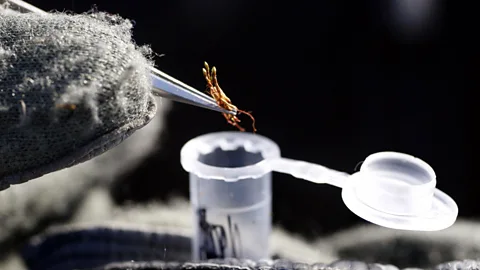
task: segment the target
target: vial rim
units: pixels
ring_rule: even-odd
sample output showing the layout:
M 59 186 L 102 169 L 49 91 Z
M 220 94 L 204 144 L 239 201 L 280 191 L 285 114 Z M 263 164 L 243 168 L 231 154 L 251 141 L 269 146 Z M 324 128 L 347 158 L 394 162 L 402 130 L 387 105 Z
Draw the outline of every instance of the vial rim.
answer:
M 279 158 L 281 156 L 279 147 L 275 142 L 268 138 L 258 134 L 248 133 L 236 131 L 226 131 L 224 132 L 215 132 L 201 135 L 190 140 L 182 147 L 180 155 L 182 167 L 188 172 L 196 175 L 200 178 L 229 181 L 236 181 L 246 179 L 257 178 L 271 172 L 269 164 L 269 160 Z M 262 153 L 263 160 L 254 164 L 245 166 L 232 168 L 228 167 L 220 167 L 209 165 L 199 161 L 198 158 L 201 154 L 206 154 L 211 152 L 217 148 L 232 150 L 236 149 L 241 146 L 245 147 L 247 151 L 251 149 L 253 153 Z

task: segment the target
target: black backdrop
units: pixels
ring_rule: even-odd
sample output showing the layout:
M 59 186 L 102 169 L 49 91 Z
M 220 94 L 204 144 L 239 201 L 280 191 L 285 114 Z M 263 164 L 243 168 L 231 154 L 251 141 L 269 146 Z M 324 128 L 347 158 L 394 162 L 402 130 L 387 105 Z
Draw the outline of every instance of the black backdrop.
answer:
M 157 66 L 169 74 L 199 89 L 205 89 L 201 69 L 205 60 L 218 68 L 220 84 L 237 106 L 254 112 L 259 132 L 280 144 L 283 156 L 310 161 L 353 173 L 356 164 L 371 153 L 387 150 L 403 152 L 418 156 L 433 166 L 438 176 L 438 187 L 451 195 L 458 202 L 461 217 L 474 217 L 480 215 L 480 206 L 477 202 L 478 178 L 474 175 L 476 164 L 476 107 L 478 53 L 475 9 L 454 1 L 416 1 L 420 3 L 436 2 L 437 8 L 421 27 L 402 28 L 402 22 L 412 21 L 415 17 L 405 15 L 399 20 L 395 20 L 394 1 L 317 1 L 163 0 L 114 1 L 110 0 L 30 0 L 32 4 L 47 10 L 68 10 L 82 13 L 95 6 L 98 10 L 116 13 L 135 21 L 134 38 L 138 44 L 151 44 L 154 51 L 166 56 L 156 59 Z M 182 145 L 191 138 L 209 132 L 235 129 L 227 125 L 220 114 L 177 103 L 170 113 L 161 151 L 135 172 L 121 180 L 124 184 L 114 194 L 118 202 L 163 199 L 170 193 L 188 196 L 188 179 L 179 162 L 179 152 Z M 362 222 L 344 206 L 338 188 L 299 181 L 286 175 L 274 174 L 274 220 L 286 227 L 311 235 L 326 233 Z M 420 5 L 412 8 L 412 14 L 421 13 Z

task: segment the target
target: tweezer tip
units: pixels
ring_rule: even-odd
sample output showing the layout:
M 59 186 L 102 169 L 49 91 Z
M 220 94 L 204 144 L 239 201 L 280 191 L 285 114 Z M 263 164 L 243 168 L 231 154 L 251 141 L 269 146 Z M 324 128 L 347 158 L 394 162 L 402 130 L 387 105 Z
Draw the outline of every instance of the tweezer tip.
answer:
M 219 106 L 213 98 L 174 78 L 158 70 L 159 69 L 151 68 L 151 74 L 153 87 L 152 91 L 155 95 L 170 99 L 174 101 L 180 102 L 207 109 L 223 113 L 231 114 L 236 115 L 238 111 L 227 110 Z

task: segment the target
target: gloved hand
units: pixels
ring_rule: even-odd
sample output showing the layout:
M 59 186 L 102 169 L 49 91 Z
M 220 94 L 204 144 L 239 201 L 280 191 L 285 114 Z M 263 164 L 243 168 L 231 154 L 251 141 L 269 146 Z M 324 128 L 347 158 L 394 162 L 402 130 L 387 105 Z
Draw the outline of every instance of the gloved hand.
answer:
M 121 18 L 104 14 L 76 15 L 58 14 L 42 18 L 34 14 L 21 14 L 3 8 L 0 2 L 0 97 L 0 269 L 11 269 L 3 266 L 8 255 L 14 247 L 49 224 L 66 219 L 74 213 L 79 204 L 94 186 L 108 189 L 113 181 L 142 163 L 146 157 L 158 149 L 158 136 L 162 130 L 165 113 L 170 107 L 170 101 L 162 100 L 157 106 L 150 93 L 149 72 L 150 62 L 148 48 L 138 48 L 131 40 L 131 24 Z M 134 76 L 125 79 L 122 75 L 129 63 L 138 64 Z M 3 190 L 11 184 L 35 178 L 39 179 Z M 99 36 L 94 40 L 84 36 L 93 33 Z M 40 22 L 47 28 L 40 29 Z M 118 142 L 125 141 L 112 149 Z M 16 87 L 8 87 L 12 82 Z M 87 85 L 81 80 L 86 78 Z M 98 47 L 104 51 L 95 51 Z
M 190 262 L 190 237 L 192 233 L 191 210 L 187 201 L 173 201 L 168 204 L 137 205 L 133 207 L 103 209 L 104 214 L 99 214 L 96 221 L 85 222 L 80 220 L 64 226 L 56 226 L 32 239 L 23 252 L 23 258 L 31 270 L 50 269 L 66 269 L 68 265 L 78 268 L 119 269 L 237 269 L 241 267 L 246 270 L 263 269 L 330 269 L 360 270 L 373 269 L 397 270 L 407 268 L 471 269 L 478 266 L 478 261 L 465 260 L 478 258 L 479 243 L 474 238 L 480 231 L 480 223 L 461 220 L 446 230 L 435 232 L 398 231 L 370 224 L 356 227 L 310 241 L 275 228 L 271 236 L 271 256 L 284 261 L 254 261 L 221 259 L 200 263 Z M 85 206 L 86 213 L 91 213 L 93 207 L 101 201 L 97 199 Z M 106 212 L 116 212 L 109 216 Z M 111 263 L 107 266 L 100 266 Z
M 24 14 L 0 9 L 0 191 L 7 188 L 12 184 L 21 183 L 48 173 L 86 161 L 112 148 L 150 121 L 156 112 L 156 104 L 151 92 L 151 83 L 149 73 L 152 63 L 149 59 L 151 55 L 149 48 L 136 46 L 132 40 L 131 23 L 117 16 L 100 13 L 77 15 L 54 13 L 46 15 Z

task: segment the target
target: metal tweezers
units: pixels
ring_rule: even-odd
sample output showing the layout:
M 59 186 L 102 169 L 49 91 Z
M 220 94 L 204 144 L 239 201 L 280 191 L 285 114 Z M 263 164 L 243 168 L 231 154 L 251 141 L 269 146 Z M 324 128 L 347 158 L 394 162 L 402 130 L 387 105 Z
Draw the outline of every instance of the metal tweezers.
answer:
M 153 87 L 152 92 L 155 95 L 175 101 L 223 113 L 236 115 L 237 111 L 229 111 L 219 106 L 213 98 L 197 90 L 174 78 L 155 68 L 151 68 L 151 74 Z M 28 3 L 21 0 L 0 0 L 0 4 L 8 3 L 8 8 L 14 10 L 21 12 L 30 12 L 40 14 L 48 14 L 48 12 L 42 10 Z

